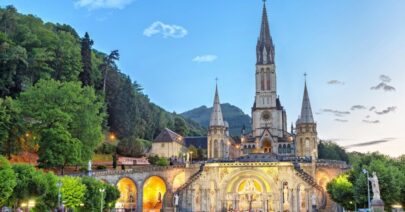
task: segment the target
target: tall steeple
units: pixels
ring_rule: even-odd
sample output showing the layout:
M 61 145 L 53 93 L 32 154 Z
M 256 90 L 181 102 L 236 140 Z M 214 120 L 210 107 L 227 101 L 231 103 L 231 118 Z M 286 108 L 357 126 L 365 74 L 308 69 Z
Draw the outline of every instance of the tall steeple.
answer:
M 275 54 L 273 42 L 270 33 L 269 25 L 265 1 L 263 1 L 263 10 L 261 24 L 261 28 L 259 38 L 257 44 L 256 50 L 257 56 L 257 64 L 274 64 L 274 54 Z
M 211 114 L 210 125 L 208 126 L 225 126 L 223 119 L 223 117 L 220 104 L 218 92 L 218 87 L 216 83 L 215 95 L 214 99 L 213 110 Z
M 301 111 L 301 115 L 298 121 L 298 123 L 314 123 L 314 121 L 311 107 L 310 102 L 310 101 L 307 89 L 306 81 L 305 80 L 304 93 L 303 98 Z

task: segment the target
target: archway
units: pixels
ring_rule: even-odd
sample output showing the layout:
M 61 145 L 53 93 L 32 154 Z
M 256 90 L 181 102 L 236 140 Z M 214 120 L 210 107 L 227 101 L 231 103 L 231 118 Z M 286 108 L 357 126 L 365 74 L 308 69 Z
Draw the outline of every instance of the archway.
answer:
M 273 179 L 269 178 L 265 173 L 265 172 L 253 170 L 243 171 L 238 170 L 226 176 L 223 181 L 222 186 L 224 186 L 223 195 L 224 195 L 225 203 L 228 211 L 236 210 L 241 211 L 275 211 L 274 205 L 275 197 L 273 193 L 272 189 L 275 185 Z
M 186 179 L 185 172 L 182 172 L 178 174 L 174 177 L 173 184 L 173 191 L 175 191 L 186 182 Z
M 143 190 L 143 211 L 148 212 L 156 212 L 161 210 L 162 208 L 164 196 L 166 192 L 166 184 L 162 178 L 157 176 L 152 176 L 147 179 L 144 183 Z
M 137 188 L 133 180 L 129 178 L 125 177 L 125 178 L 120 179 L 117 184 L 117 187 L 120 193 L 120 197 L 117 201 L 115 206 L 118 210 L 121 209 L 125 211 L 126 210 L 136 209 L 137 195 Z
M 265 153 L 270 153 L 271 151 L 271 143 L 269 139 L 265 139 L 264 141 L 263 139 L 263 146 L 262 144 L 264 152 Z

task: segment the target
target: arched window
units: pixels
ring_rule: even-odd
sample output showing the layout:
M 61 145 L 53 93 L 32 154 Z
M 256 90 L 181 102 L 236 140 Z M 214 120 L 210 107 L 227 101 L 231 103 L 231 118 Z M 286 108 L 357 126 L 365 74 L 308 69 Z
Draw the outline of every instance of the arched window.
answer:
M 218 151 L 219 147 L 218 149 L 219 145 L 218 147 L 218 141 L 216 140 L 214 140 L 214 144 L 213 149 L 214 147 L 213 152 L 214 152 L 213 157 L 216 158 L 218 157 Z
M 264 69 L 262 68 L 260 73 L 261 83 L 261 90 L 265 90 L 265 82 Z
M 266 84 L 267 90 L 271 90 L 270 84 L 271 85 L 270 69 L 268 67 L 266 70 Z
M 291 145 L 289 143 L 287 146 L 287 153 L 289 153 L 290 155 L 291 151 Z
M 305 140 L 305 144 L 306 152 L 309 153 L 310 151 L 310 143 L 309 138 L 306 138 Z
M 282 146 L 283 145 L 279 144 L 278 149 L 278 153 L 281 154 L 282 152 Z
M 284 143 L 283 148 L 283 152 L 284 154 L 287 153 L 286 146 Z

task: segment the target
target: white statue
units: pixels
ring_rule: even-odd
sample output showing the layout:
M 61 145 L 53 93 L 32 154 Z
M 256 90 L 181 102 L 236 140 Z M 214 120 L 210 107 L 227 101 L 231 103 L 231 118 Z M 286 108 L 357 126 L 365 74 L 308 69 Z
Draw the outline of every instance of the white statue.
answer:
M 317 204 L 317 198 L 314 192 L 311 197 L 312 206 L 316 206 Z
M 245 192 L 249 192 L 250 193 L 255 191 L 255 189 L 254 182 L 250 179 L 248 179 L 244 188 Z
M 92 162 L 90 159 L 88 162 L 88 171 L 91 172 L 92 170 Z
M 373 200 L 374 199 L 376 200 L 381 198 L 380 196 L 380 192 L 378 179 L 375 172 L 373 172 L 373 177 L 367 179 L 371 182 L 372 186 L 373 196 Z
M 178 206 L 179 202 L 179 195 L 176 193 L 174 197 L 174 205 L 177 206 Z
M 284 203 L 287 203 L 288 201 L 288 195 L 289 197 L 288 190 L 288 185 L 286 185 L 288 184 L 284 185 L 283 194 L 283 199 Z

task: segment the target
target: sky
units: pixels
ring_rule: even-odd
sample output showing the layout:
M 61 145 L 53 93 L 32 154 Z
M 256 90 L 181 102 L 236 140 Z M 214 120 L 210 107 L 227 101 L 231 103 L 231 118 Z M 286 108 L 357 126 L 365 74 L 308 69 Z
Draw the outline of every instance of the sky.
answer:
M 405 109 L 405 12 L 405 1 L 391 0 L 305 0 L 267 0 L 267 7 L 271 33 L 276 49 L 277 92 L 287 112 L 288 122 L 295 122 L 300 112 L 304 85 L 303 73 L 307 73 L 307 84 L 320 139 L 332 140 L 343 146 L 347 146 L 349 151 L 377 151 L 394 156 L 405 154 L 405 134 L 404 125 Z M 237 106 L 250 115 L 254 97 L 255 50 L 261 19 L 262 1 L 258 0 L 59 0 L 0 0 L 0 6 L 12 4 L 22 13 L 35 15 L 47 22 L 65 23 L 74 27 L 81 36 L 87 31 L 95 42 L 94 48 L 106 52 L 118 49 L 121 55 L 118 65 L 121 70 L 144 87 L 144 92 L 155 103 L 169 111 L 183 112 L 203 105 L 212 106 L 215 83 L 217 77 L 221 102 L 227 102 Z

